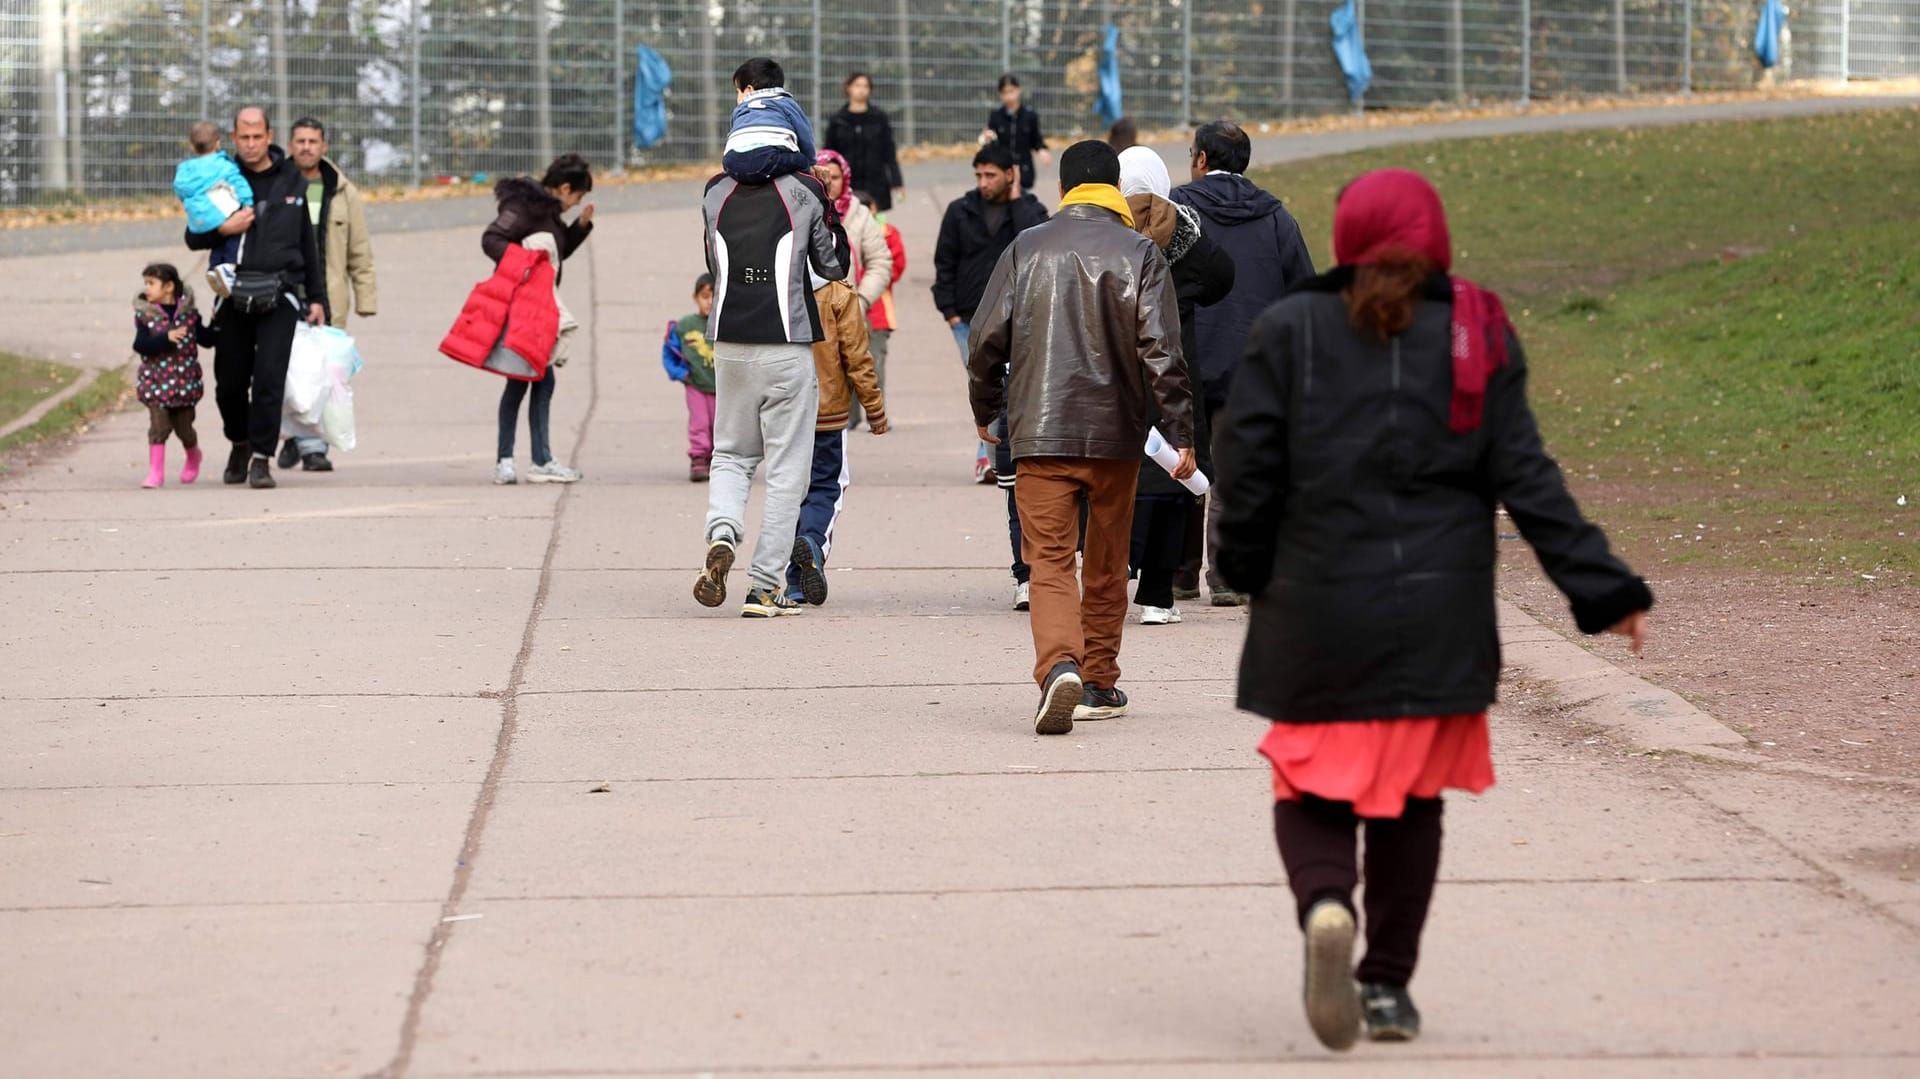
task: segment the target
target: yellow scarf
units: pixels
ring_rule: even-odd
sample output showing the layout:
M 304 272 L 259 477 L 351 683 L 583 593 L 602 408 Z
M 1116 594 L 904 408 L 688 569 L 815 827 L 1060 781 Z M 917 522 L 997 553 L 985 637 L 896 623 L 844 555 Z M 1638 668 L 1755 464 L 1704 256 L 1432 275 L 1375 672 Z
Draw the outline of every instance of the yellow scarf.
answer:
M 1078 204 L 1091 205 L 1117 213 L 1129 228 L 1134 227 L 1134 221 L 1129 205 L 1117 187 L 1109 184 L 1088 183 L 1077 186 L 1064 196 L 1060 208 Z

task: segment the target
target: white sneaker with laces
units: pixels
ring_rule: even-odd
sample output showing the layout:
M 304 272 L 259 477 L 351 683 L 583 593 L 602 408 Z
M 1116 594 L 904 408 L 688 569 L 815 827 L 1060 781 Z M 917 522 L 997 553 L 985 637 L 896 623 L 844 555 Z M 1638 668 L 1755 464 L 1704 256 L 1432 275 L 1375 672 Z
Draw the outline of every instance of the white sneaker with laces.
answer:
M 518 481 L 513 460 L 509 458 L 501 458 L 497 463 L 493 482 L 497 485 L 515 485 Z
M 532 483 L 559 483 L 568 484 L 576 482 L 582 478 L 582 473 L 555 461 L 542 465 L 536 465 L 529 469 L 528 480 Z
M 1183 618 L 1177 607 L 1163 608 L 1143 605 L 1140 625 L 1153 626 L 1176 624 L 1182 623 Z
M 1019 611 L 1030 611 L 1030 582 L 1020 582 L 1016 584 L 1014 603 L 1014 610 Z

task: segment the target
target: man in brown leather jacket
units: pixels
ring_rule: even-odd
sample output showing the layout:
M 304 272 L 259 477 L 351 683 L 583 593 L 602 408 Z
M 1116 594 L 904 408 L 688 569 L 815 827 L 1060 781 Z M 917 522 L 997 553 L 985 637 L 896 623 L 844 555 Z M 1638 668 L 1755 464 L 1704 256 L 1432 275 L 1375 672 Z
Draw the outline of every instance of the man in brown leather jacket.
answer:
M 1158 247 L 1131 227 L 1130 209 L 1119 191 L 1118 157 L 1107 143 L 1086 140 L 1060 157 L 1061 208 L 1051 220 L 1022 232 L 997 263 L 972 323 L 969 362 L 971 405 L 981 439 L 997 443 L 987 428 L 1007 404 L 1012 457 L 1018 462 L 1016 490 L 1026 561 L 1032 565 L 1031 619 L 1041 700 L 1036 719 L 1037 734 L 1065 734 L 1077 719 L 1106 719 L 1126 714 L 1118 659 L 1127 608 L 1128 546 L 1140 457 L 1145 442 L 1148 384 L 1160 408 L 1160 428 L 1170 443 L 1181 448 L 1180 479 L 1193 474 L 1192 399 L 1171 272 Z M 1084 563 L 1076 583 L 1075 562 L 1082 500 L 1087 508 Z

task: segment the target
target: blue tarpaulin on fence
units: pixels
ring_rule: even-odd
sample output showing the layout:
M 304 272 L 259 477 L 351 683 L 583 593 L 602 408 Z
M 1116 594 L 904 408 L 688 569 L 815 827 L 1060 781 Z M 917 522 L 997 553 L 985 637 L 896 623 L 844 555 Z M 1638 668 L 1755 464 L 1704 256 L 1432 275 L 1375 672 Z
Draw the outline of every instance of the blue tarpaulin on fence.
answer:
M 1372 74 L 1370 62 L 1365 52 L 1356 0 L 1347 0 L 1331 16 L 1330 23 L 1333 35 L 1333 48 L 1346 82 L 1350 99 L 1356 102 L 1360 102 L 1371 82 Z
M 1785 22 L 1785 13 L 1780 0 L 1764 0 L 1761 10 L 1754 39 L 1754 54 L 1764 68 L 1773 68 L 1780 63 L 1780 41 Z
M 1109 24 L 1104 28 L 1103 43 L 1098 64 L 1098 94 L 1093 109 L 1105 124 L 1111 125 L 1123 115 L 1122 96 L 1118 50 L 1119 31 L 1117 25 Z
M 672 80 L 671 67 L 661 55 L 647 45 L 636 47 L 636 62 L 633 101 L 633 131 L 636 144 L 641 148 L 649 148 L 661 142 L 667 134 L 667 113 L 664 95 Z

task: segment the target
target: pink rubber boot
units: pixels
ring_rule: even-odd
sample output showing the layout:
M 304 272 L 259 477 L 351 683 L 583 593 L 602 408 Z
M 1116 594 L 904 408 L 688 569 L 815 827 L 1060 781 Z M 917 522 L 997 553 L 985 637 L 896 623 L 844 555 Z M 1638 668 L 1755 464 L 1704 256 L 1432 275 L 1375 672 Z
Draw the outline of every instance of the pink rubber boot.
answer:
M 198 476 L 203 456 L 202 451 L 197 447 L 186 450 L 186 462 L 180 475 L 180 483 L 185 484 L 191 484 L 195 482 Z
M 164 483 L 165 445 L 150 445 L 150 470 L 142 484 L 142 488 L 153 489 L 162 487 Z

